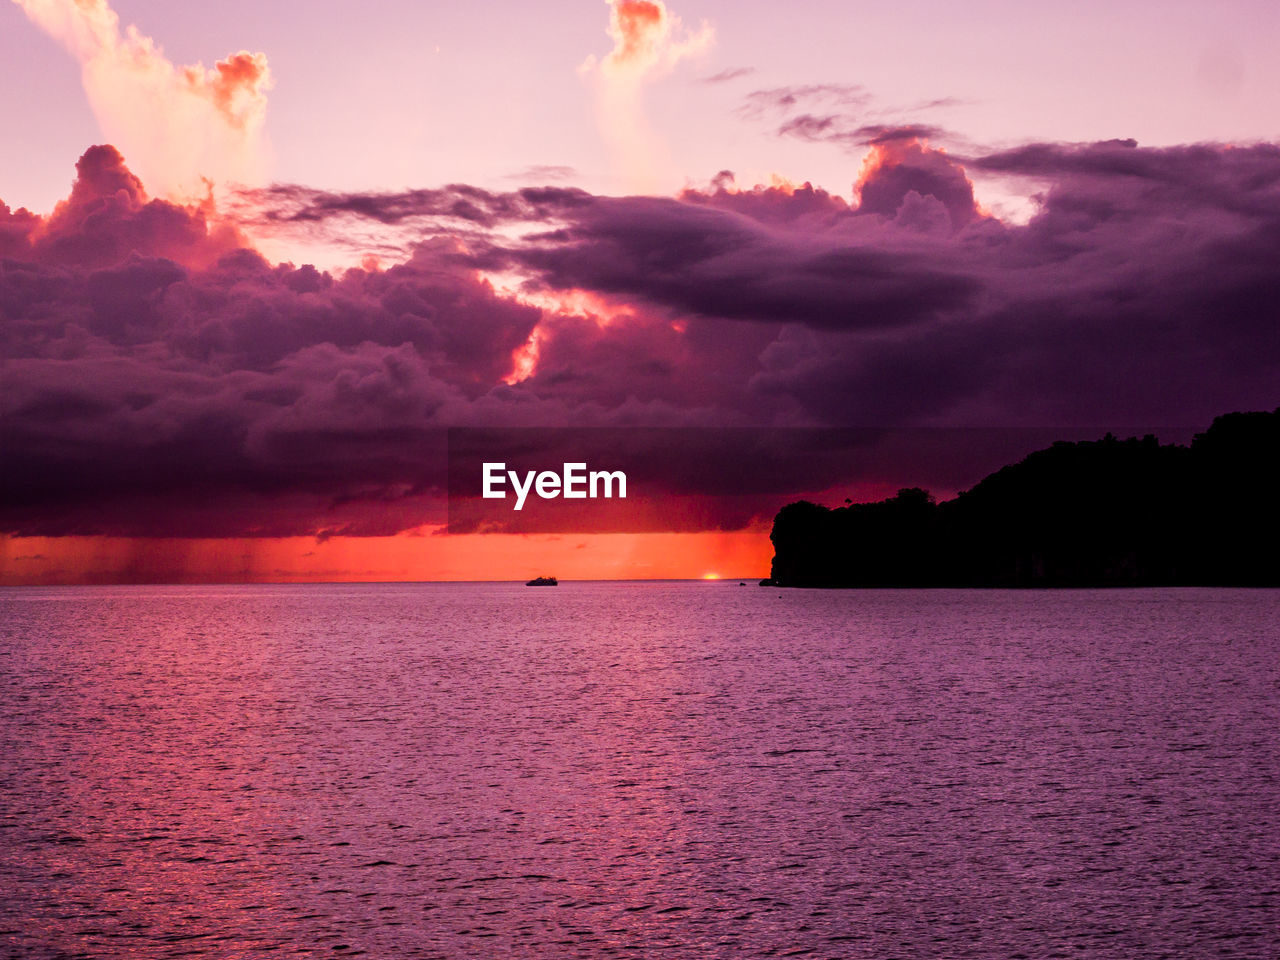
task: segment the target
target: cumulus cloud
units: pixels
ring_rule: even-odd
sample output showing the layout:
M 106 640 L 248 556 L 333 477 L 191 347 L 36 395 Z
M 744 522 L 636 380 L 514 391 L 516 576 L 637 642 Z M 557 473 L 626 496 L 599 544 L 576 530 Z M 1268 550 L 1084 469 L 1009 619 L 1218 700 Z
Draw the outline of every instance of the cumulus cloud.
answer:
M 126 151 L 151 191 L 176 199 L 190 199 L 207 193 L 208 183 L 255 182 L 264 172 L 262 130 L 271 78 L 264 54 L 239 51 L 207 68 L 202 64 L 175 66 L 154 42 L 131 25 L 122 31 L 118 17 L 105 0 L 14 0 L 31 20 L 64 45 L 81 65 L 83 83 L 92 109 L 106 137 Z
M 884 423 L 935 422 L 1098 424 L 1117 422 L 1198 424 L 1229 408 L 1274 408 L 1280 348 L 1273 334 L 1280 288 L 1272 265 L 1280 251 L 1277 180 L 1280 152 L 1276 146 L 1139 148 L 1131 144 L 1039 145 L 964 160 L 977 170 L 1034 179 L 1044 185 L 1037 214 L 1025 225 L 1003 223 L 982 213 L 958 159 L 908 138 L 887 140 L 860 174 L 857 198 L 848 202 L 811 188 L 740 191 L 725 185 L 675 198 L 591 198 L 563 212 L 561 229 L 520 245 L 504 245 L 500 254 L 551 288 L 591 288 L 674 317 L 701 319 L 687 328 L 720 343 L 754 336 L 745 361 L 726 345 L 721 377 L 756 418 L 785 411 L 809 423 Z
M 589 57 L 579 70 L 596 86 L 598 122 L 602 133 L 612 149 L 632 188 L 646 189 L 652 186 L 663 161 L 664 146 L 649 126 L 644 112 L 642 92 L 646 84 L 671 71 L 679 62 L 703 51 L 713 43 L 714 31 L 705 21 L 697 31 L 688 31 L 662 0 L 606 0 L 611 12 L 607 32 L 615 46 L 604 58 Z
M 125 166 L 122 156 L 114 147 L 103 145 L 90 148 L 76 164 L 76 175 L 69 198 L 59 203 L 47 219 L 22 211 L 8 216 L 7 241 L 0 241 L 0 252 L 19 258 L 86 269 L 116 263 L 128 255 L 162 256 L 189 266 L 206 266 L 243 242 L 234 228 L 221 221 L 212 225 L 206 215 L 206 205 L 184 206 L 163 200 L 148 198 L 140 180 Z M 5 220 L 4 208 L 0 207 L 0 224 Z
M 930 148 L 920 137 L 919 128 L 879 129 L 864 162 L 854 189 L 860 211 L 897 217 L 909 195 L 933 198 L 945 208 L 950 222 L 957 227 L 964 226 L 981 215 L 975 198 L 973 186 L 962 167 L 941 150 Z
M 452 427 L 856 428 L 848 449 L 865 454 L 865 428 L 1001 426 L 1101 429 L 1202 425 L 1225 410 L 1275 408 L 1279 378 L 1280 147 L 1139 147 L 1131 143 L 1037 144 L 959 159 L 909 137 L 889 137 L 847 197 L 802 184 L 739 188 L 730 174 L 676 197 L 606 197 L 559 186 L 496 192 L 461 186 L 393 194 L 335 194 L 284 185 L 252 195 L 261 219 L 346 234 L 355 221 L 417 234 L 412 253 L 394 265 L 332 273 L 266 261 L 235 234 L 211 226 L 201 209 L 149 198 L 113 148 L 95 147 L 81 159 L 73 194 L 47 218 L 0 206 L 0 448 L 5 451 L 0 530 L 8 533 L 226 536 L 386 534 L 441 520 L 445 431 Z M 778 506 L 777 473 L 791 432 L 744 429 L 708 459 L 654 457 L 650 489 L 715 492 L 684 520 L 730 527 Z M 965 169 L 1033 182 L 1039 210 L 1026 224 L 1003 223 L 978 209 Z M 960 447 L 934 457 L 880 459 L 883 478 L 911 466 L 913 482 L 944 484 L 1017 455 L 1006 447 L 984 465 Z M 841 446 L 814 476 L 817 484 L 854 476 Z

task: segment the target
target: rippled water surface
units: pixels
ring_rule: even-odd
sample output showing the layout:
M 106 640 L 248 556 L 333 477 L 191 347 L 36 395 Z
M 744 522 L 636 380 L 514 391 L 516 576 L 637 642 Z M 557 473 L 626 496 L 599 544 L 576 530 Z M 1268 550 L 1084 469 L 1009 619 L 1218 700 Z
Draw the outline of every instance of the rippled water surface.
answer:
M 1280 592 L 1206 590 L 1078 592 L 786 591 L 722 584 L 420 585 L 0 590 L 0 955 L 20 957 L 243 957 L 298 954 L 433 957 L 1220 957 L 1280 957 Z

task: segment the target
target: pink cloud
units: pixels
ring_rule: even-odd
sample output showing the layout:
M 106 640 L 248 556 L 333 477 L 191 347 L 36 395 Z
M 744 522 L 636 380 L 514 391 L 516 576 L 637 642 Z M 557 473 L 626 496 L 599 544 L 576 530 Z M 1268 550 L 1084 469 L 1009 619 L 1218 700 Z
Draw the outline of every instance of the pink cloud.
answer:
M 596 84 L 597 116 L 601 133 L 612 149 L 632 188 L 644 190 L 653 184 L 665 159 L 665 149 L 659 137 L 650 128 L 644 111 L 642 92 L 645 85 L 670 72 L 679 63 L 706 50 L 714 40 L 714 29 L 705 21 L 696 32 L 686 30 L 681 21 L 661 0 L 607 0 L 611 12 L 607 32 L 615 46 L 601 60 L 591 55 L 579 70 Z
M 105 0 L 15 0 L 32 21 L 65 46 L 81 65 L 83 83 L 91 106 L 106 138 L 125 149 L 151 191 L 175 199 L 188 200 L 207 194 L 208 183 L 255 182 L 266 171 L 262 133 L 271 78 L 265 54 L 240 51 L 208 68 L 200 64 L 176 67 L 153 40 L 131 26 L 122 30 L 118 17 Z

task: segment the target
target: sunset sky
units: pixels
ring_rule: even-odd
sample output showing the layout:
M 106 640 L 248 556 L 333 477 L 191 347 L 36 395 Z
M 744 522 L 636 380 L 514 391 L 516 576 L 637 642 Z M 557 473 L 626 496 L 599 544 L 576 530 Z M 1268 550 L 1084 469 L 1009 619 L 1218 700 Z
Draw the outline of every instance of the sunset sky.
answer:
M 717 463 L 759 510 L 718 508 L 726 492 L 678 456 L 643 491 L 650 502 L 693 496 L 701 530 L 643 519 L 627 530 L 444 535 L 441 432 L 450 427 L 944 428 L 1201 429 L 1218 413 L 1280 404 L 1280 58 L 1280 7 L 1270 3 L 791 3 L 586 0 L 533 4 L 172 3 L 87 0 L 0 2 L 0 346 L 0 583 L 164 580 L 469 579 L 765 575 L 769 512 L 795 496 L 879 496 L 909 482 L 950 494 L 1003 460 L 883 458 L 863 473 L 829 470 L 779 486 L 770 456 L 727 446 Z

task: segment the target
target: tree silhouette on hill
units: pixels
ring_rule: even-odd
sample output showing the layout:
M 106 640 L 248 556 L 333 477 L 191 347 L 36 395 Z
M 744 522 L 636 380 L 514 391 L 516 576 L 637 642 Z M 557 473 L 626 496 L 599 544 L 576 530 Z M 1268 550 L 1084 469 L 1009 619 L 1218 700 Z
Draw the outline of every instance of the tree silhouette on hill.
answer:
M 778 511 L 771 536 L 776 551 L 769 583 L 784 586 L 1035 586 L 1280 585 L 1280 409 L 1220 416 L 1188 446 L 1161 443 L 1153 436 L 1120 440 L 1110 434 L 1094 442 L 1058 442 L 994 473 L 951 500 L 939 503 L 919 487 L 903 489 L 893 498 L 831 509 L 808 502 L 791 503 Z

